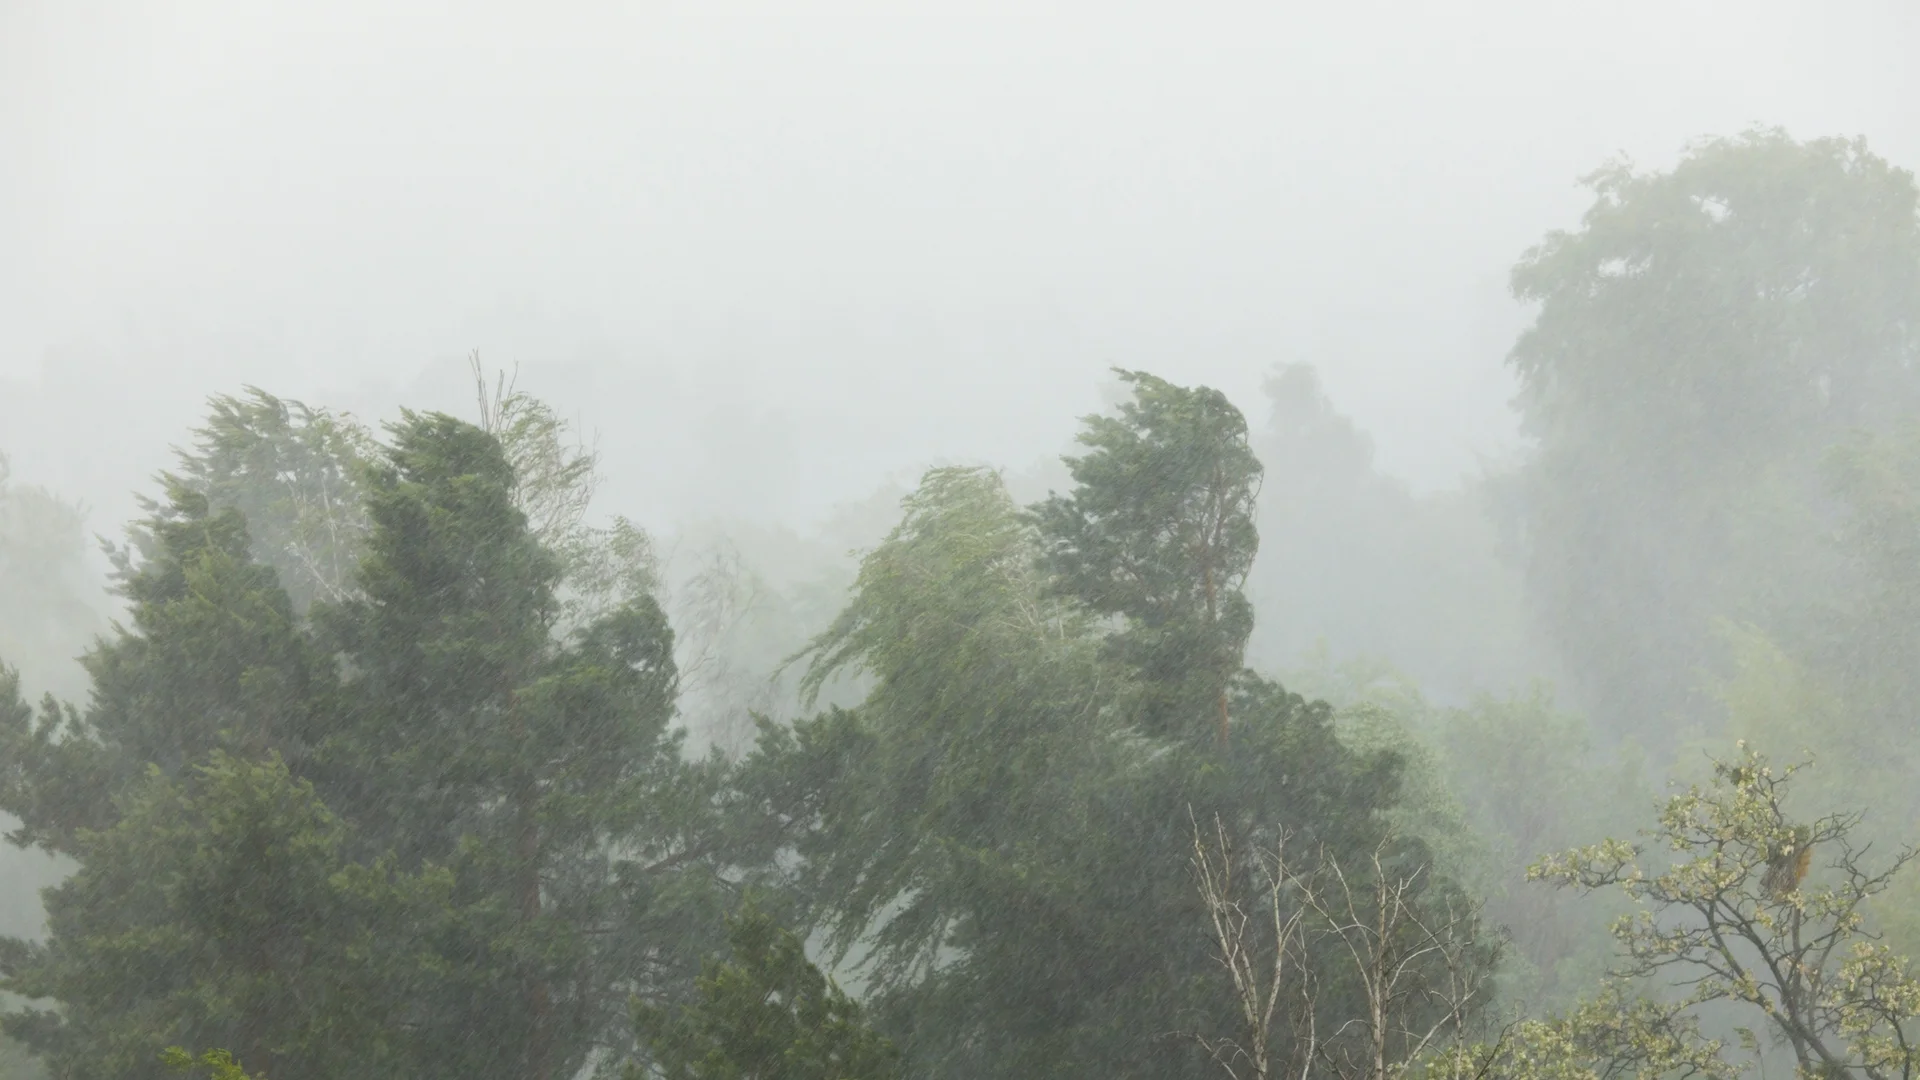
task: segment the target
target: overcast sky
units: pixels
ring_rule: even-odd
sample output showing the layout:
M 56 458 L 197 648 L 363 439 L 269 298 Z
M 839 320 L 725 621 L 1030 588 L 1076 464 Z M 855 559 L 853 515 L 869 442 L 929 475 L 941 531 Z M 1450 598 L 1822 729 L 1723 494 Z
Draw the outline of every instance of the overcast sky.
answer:
M 895 4 L 893 18 L 834 4 L 150 3 L 0 0 L 0 443 L 27 477 L 83 494 L 110 520 L 211 393 L 247 383 L 378 412 L 396 401 L 465 408 L 456 359 L 475 347 L 600 432 L 623 508 L 656 522 L 714 509 L 801 520 L 938 458 L 1025 463 L 1059 449 L 1114 362 L 1225 388 L 1259 422 L 1261 374 L 1277 361 L 1315 362 L 1335 400 L 1376 436 L 1384 467 L 1426 489 L 1444 485 L 1514 441 L 1502 355 L 1524 316 L 1505 295 L 1506 268 L 1547 229 L 1573 225 L 1585 201 L 1574 180 L 1617 152 L 1660 166 L 1694 136 L 1778 123 L 1797 135 L 1860 134 L 1899 165 L 1920 165 L 1920 6 L 1911 2 L 1291 3 L 1205 5 Z

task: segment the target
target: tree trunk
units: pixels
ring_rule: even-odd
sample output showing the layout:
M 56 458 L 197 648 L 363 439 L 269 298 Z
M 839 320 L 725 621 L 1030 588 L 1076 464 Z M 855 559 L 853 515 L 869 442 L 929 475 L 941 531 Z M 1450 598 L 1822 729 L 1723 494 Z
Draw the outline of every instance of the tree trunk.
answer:
M 1228 744 L 1230 727 L 1229 708 L 1226 689 L 1224 685 L 1218 690 L 1216 700 L 1218 717 L 1216 728 L 1217 742 L 1223 750 Z M 1216 589 L 1210 556 L 1203 565 L 1203 573 L 1210 628 L 1217 628 L 1218 621 Z

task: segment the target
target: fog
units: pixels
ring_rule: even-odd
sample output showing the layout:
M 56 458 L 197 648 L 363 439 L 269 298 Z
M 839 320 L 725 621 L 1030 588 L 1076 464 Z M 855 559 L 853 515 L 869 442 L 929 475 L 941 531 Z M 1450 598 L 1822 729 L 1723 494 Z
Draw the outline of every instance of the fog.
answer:
M 1920 1052 L 1920 886 L 1912 880 L 1920 605 L 1920 12 L 1910 2 L 1228 5 L 1187 13 L 1138 5 L 242 4 L 0 3 L 0 825 L 0 1079 L 160 1076 L 160 1053 L 217 1080 L 343 1077 L 747 1076 L 781 1053 L 788 1080 L 1124 1076 L 1395 1080 L 1553 1080 L 1592 1075 L 1913 1077 Z M 1737 932 L 1731 953 L 1687 936 L 1699 911 Z M 1743 981 L 1727 957 L 1813 975 Z M 1366 965 L 1392 961 L 1408 982 L 1384 991 Z
M 123 4 L 9 4 L 0 16 L 0 429 L 20 475 L 87 500 L 101 529 L 127 516 L 128 496 L 213 391 L 253 382 L 277 393 L 382 412 L 395 401 L 457 403 L 468 397 L 460 358 L 474 348 L 601 434 L 609 454 L 653 466 L 617 470 L 622 508 L 655 524 L 714 509 L 802 521 L 938 458 L 1026 463 L 1060 450 L 1112 363 L 1218 386 L 1248 404 L 1274 362 L 1316 364 L 1332 398 L 1375 438 L 1383 469 L 1429 491 L 1514 443 L 1504 351 L 1525 317 L 1505 292 L 1506 269 L 1547 228 L 1571 226 L 1585 201 L 1573 181 L 1618 152 L 1657 167 L 1697 136 L 1777 123 L 1800 135 L 1866 133 L 1892 161 L 1920 161 L 1919 77 L 1905 60 L 1920 30 L 1908 4 L 1754 5 L 1635 3 L 1585 10 L 1527 3 L 1337 5 L 1328 11 L 1228 9 L 1186 19 L 1076 6 L 990 14 L 974 5 L 796 15 L 783 7 L 567 5 L 532 19 L 521 6 Z

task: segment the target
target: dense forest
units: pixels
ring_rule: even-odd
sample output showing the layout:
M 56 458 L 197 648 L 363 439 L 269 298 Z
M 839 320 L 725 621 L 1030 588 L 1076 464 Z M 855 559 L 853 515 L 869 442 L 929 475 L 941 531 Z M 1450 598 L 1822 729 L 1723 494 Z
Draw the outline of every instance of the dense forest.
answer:
M 475 360 L 472 413 L 406 411 L 382 424 L 252 387 L 219 389 L 94 579 L 81 509 L 0 469 L 0 791 L 11 847 L 0 853 L 0 1077 L 777 1078 L 1223 1077 L 1310 1080 L 1597 1080 L 1760 1075 L 1913 1080 L 1920 1051 L 1920 892 L 1912 873 L 1920 658 L 1920 186 L 1860 142 L 1759 131 L 1699 142 L 1669 171 L 1600 168 L 1579 227 L 1545 235 L 1511 271 L 1532 320 L 1510 350 L 1528 452 L 1447 493 L 1418 495 L 1376 469 L 1371 443 L 1302 363 L 1273 367 L 1258 409 L 1139 370 L 1116 370 L 1112 408 L 1084 418 L 1072 453 L 1039 469 L 946 465 L 847 510 L 826 534 L 633 522 L 597 505 L 604 475 L 663 464 L 603 459 L 554 408 Z

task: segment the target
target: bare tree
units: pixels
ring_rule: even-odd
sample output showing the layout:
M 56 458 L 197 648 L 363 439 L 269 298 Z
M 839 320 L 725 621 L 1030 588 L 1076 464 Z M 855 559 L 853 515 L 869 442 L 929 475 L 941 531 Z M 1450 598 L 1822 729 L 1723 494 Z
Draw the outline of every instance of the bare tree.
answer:
M 659 566 L 652 539 L 637 525 L 621 516 L 604 525 L 591 525 L 586 518 L 599 482 L 597 448 L 575 437 L 573 426 L 546 403 L 517 388 L 516 377 L 499 370 L 490 387 L 477 350 L 469 358 L 475 382 L 480 427 L 498 440 L 514 470 L 514 499 L 536 537 L 562 559 L 565 569 L 561 591 L 560 632 L 583 626 L 619 606 L 658 592 Z
M 1298 902 L 1298 879 L 1289 871 L 1284 856 L 1284 837 L 1270 853 L 1255 848 L 1247 858 L 1238 859 L 1224 825 L 1216 815 L 1210 846 L 1195 819 L 1192 863 L 1199 891 L 1208 912 L 1220 963 L 1229 975 L 1239 1013 L 1239 1038 L 1191 1036 L 1233 1080 L 1268 1080 L 1276 1076 L 1272 1049 L 1275 1014 L 1284 999 L 1292 1013 L 1286 1019 L 1304 1022 L 1306 1044 L 1297 1056 L 1304 1063 L 1312 1061 L 1314 1046 L 1312 1001 L 1315 997 L 1305 956 L 1303 923 L 1310 908 Z
M 549 546 L 564 547 L 579 532 L 598 484 L 598 452 L 592 446 L 576 441 L 569 445 L 570 425 L 543 402 L 517 389 L 517 371 L 511 376 L 504 370 L 497 372 L 491 391 L 477 350 L 468 356 L 475 380 L 481 428 L 498 439 L 515 471 L 515 503 L 527 515 L 531 531 Z
M 1361 867 L 1349 869 L 1322 848 L 1304 871 L 1287 860 L 1284 834 L 1272 849 L 1239 854 L 1217 816 L 1209 839 L 1195 820 L 1193 870 L 1210 923 L 1218 960 L 1228 977 L 1239 1012 L 1232 1037 L 1188 1033 L 1233 1080 L 1264 1080 L 1284 1076 L 1307 1080 L 1320 1070 L 1340 1080 L 1393 1080 L 1440 1048 L 1462 1038 L 1487 993 L 1495 949 L 1481 939 L 1478 910 L 1429 887 L 1430 863 L 1398 868 L 1396 837 L 1384 836 Z M 1362 1008 L 1355 1016 L 1329 1017 L 1331 990 L 1356 987 Z
M 1465 1035 L 1472 1014 L 1487 993 L 1492 950 L 1479 940 L 1478 908 L 1446 896 L 1443 890 L 1422 890 L 1423 880 L 1432 876 L 1430 862 L 1397 871 L 1389 855 L 1395 839 L 1389 834 L 1373 849 L 1358 883 L 1334 858 L 1324 857 L 1321 864 L 1327 887 L 1302 890 L 1302 901 L 1312 910 L 1316 932 L 1345 954 L 1363 993 L 1365 1014 L 1347 1020 L 1317 1047 L 1321 1061 L 1341 1080 L 1387 1080 L 1402 1073 L 1442 1043 Z M 1439 892 L 1433 911 L 1419 901 Z

